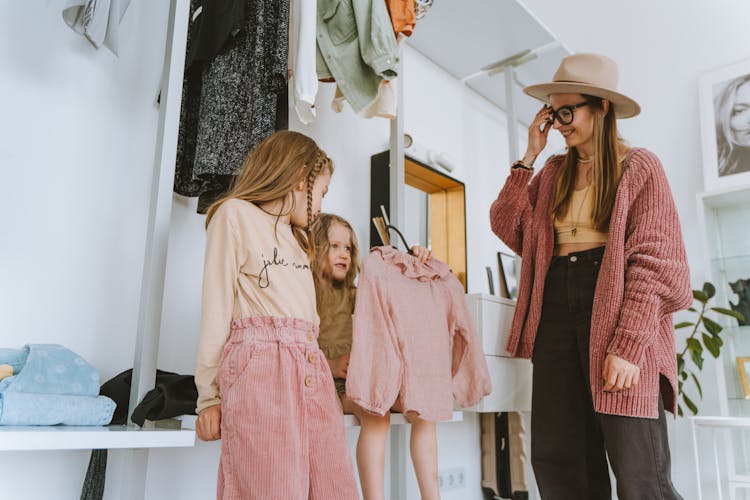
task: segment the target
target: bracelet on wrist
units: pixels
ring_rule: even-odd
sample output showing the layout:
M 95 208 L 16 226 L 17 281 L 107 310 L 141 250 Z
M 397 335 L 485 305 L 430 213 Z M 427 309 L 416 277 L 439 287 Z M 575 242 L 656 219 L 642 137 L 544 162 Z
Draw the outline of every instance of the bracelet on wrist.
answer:
M 534 170 L 533 166 L 531 166 L 527 164 L 522 160 L 518 160 L 512 164 L 511 169 L 514 169 L 518 168 L 526 170 L 533 171 Z

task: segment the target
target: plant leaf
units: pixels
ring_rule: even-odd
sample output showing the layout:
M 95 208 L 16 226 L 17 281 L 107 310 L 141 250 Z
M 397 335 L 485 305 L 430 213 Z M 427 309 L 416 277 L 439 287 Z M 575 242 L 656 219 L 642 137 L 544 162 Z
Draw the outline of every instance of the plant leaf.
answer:
M 692 326 L 695 324 L 693 323 L 688 321 L 684 321 L 679 323 L 674 326 L 675 329 L 679 329 L 687 327 Z
M 682 354 L 678 354 L 677 357 L 677 361 L 678 373 L 682 373 L 685 367 L 685 362 L 684 358 Z
M 697 415 L 698 411 L 697 407 L 687 395 L 683 394 L 683 399 L 686 405 L 693 415 Z
M 682 406 L 678 404 L 678 416 L 682 417 L 683 415 L 684 417 L 684 413 L 682 409 Z
M 702 389 L 700 384 L 697 378 L 694 373 L 691 372 L 691 377 L 696 385 L 700 397 L 702 400 Z
M 704 333 L 702 335 L 703 343 L 714 358 L 718 358 L 720 350 L 720 346 L 717 343 L 715 339 L 719 337 L 712 337 Z
M 705 304 L 708 300 L 708 296 L 702 291 L 698 290 L 694 290 L 692 291 L 694 299 L 700 301 L 700 302 Z
M 720 348 L 722 347 L 724 343 L 720 336 L 717 335 L 713 337 L 713 339 L 716 345 Z
M 684 371 L 680 373 L 680 376 L 682 380 L 686 380 L 688 376 L 688 372 L 686 371 Z
M 713 335 L 717 334 L 723 330 L 723 327 L 714 321 L 707 317 L 703 317 L 702 320 L 703 324 L 709 332 Z
M 696 339 L 692 338 L 688 338 L 686 342 L 687 344 L 688 350 L 692 352 L 695 352 L 700 355 L 703 351 L 703 347 L 700 342 Z
M 703 362 L 704 360 L 700 353 L 699 353 L 695 350 L 690 349 L 690 352 L 692 361 L 698 368 L 702 370 Z
M 697 310 L 693 307 L 689 307 L 687 310 L 691 312 L 697 312 Z
M 715 296 L 716 290 L 713 284 L 709 282 L 705 282 L 703 285 L 702 291 L 706 294 L 709 299 Z
M 716 307 L 711 307 L 711 310 L 721 314 L 733 317 L 741 322 L 745 321 L 744 315 L 740 312 L 724 308 Z

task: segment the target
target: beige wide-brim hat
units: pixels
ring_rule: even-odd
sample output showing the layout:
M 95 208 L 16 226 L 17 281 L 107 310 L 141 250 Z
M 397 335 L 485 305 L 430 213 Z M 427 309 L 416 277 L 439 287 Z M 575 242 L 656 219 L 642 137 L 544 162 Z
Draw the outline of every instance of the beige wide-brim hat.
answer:
M 617 91 L 618 77 L 618 68 L 616 63 L 608 57 L 596 54 L 586 53 L 581 53 L 564 57 L 553 78 L 553 82 L 528 86 L 523 89 L 525 93 L 548 104 L 550 95 L 561 93 L 574 93 L 591 95 L 609 100 L 614 107 L 616 118 L 629 118 L 640 114 L 640 107 L 637 102 Z

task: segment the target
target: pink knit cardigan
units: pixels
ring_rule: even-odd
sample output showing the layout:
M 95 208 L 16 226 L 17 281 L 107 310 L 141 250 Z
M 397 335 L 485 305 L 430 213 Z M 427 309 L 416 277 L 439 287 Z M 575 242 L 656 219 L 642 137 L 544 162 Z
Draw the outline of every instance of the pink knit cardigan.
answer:
M 677 375 L 672 313 L 687 307 L 692 303 L 689 271 L 677 213 L 662 165 L 654 153 L 635 147 L 629 151 L 611 217 L 607 243 L 595 289 L 590 337 L 590 383 L 595 412 L 636 417 L 656 418 L 658 414 L 658 397 L 661 390 L 665 408 L 673 413 L 676 409 Z M 541 314 L 545 279 L 554 250 L 553 205 L 556 180 L 563 164 L 564 154 L 550 158 L 536 177 L 526 169 L 513 169 L 490 210 L 491 229 L 514 251 L 523 257 L 517 304 L 507 345 L 508 351 L 519 357 L 530 359 Z M 607 353 L 612 353 L 640 366 L 641 377 L 638 386 L 618 393 L 604 392 L 602 378 L 603 363 Z

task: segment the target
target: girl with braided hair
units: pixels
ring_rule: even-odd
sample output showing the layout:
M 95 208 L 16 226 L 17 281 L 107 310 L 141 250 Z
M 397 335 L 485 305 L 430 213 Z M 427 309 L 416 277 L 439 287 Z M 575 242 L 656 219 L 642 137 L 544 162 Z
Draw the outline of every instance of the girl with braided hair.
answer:
M 278 131 L 253 148 L 229 193 L 209 208 L 206 221 L 207 237 L 203 289 L 201 329 L 195 378 L 198 394 L 196 431 L 200 440 L 222 439 L 217 491 L 219 499 L 358 499 L 358 495 L 340 407 L 329 366 L 318 346 L 318 317 L 307 233 L 320 208 L 333 172 L 333 163 L 312 139 L 296 132 Z

